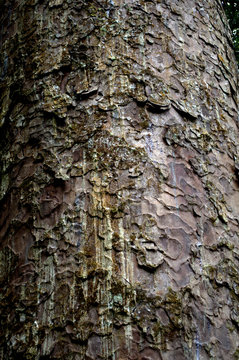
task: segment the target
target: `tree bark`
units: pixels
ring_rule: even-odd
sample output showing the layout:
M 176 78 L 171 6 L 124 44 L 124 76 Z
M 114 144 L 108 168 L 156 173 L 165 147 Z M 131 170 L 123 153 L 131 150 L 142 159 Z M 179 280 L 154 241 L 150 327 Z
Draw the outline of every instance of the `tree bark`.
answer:
M 2 16 L 0 67 L 1 109 L 1 183 L 0 254 L 1 308 L 0 359 L 83 359 L 142 360 L 197 359 L 239 359 L 239 280 L 238 273 L 239 173 L 237 99 L 237 68 L 226 18 L 219 1 L 213 0 L 148 1 L 132 0 L 89 1 L 83 0 L 7 0 L 0 3 Z

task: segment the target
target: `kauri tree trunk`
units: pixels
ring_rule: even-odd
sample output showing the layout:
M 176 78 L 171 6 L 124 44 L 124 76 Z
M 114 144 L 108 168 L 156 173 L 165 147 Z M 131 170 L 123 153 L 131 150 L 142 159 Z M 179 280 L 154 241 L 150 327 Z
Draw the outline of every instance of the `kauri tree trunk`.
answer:
M 237 72 L 228 25 L 219 0 L 92 0 L 0 0 L 1 16 L 0 90 L 1 94 L 0 122 L 1 126 L 0 255 L 0 308 L 1 314 L 0 359 L 124 360 L 239 359 L 239 354 L 239 226 L 239 137 L 236 100 Z

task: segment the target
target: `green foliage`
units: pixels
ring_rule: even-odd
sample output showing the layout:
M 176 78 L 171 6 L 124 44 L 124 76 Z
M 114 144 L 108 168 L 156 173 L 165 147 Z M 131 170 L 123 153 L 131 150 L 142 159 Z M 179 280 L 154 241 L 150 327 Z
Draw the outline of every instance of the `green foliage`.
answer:
M 233 40 L 233 41 L 236 57 L 239 64 L 239 1 L 237 0 L 230 0 L 228 1 L 222 1 L 222 4 L 229 21 L 229 24 L 232 30 Z

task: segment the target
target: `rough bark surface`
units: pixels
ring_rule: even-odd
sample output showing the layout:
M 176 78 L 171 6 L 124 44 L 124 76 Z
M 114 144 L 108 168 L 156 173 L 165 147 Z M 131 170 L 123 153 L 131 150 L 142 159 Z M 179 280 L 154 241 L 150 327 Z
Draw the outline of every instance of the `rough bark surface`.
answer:
M 236 100 L 237 74 L 229 30 L 219 0 L 148 1 L 132 0 L 89 1 L 79 0 L 7 0 L 0 3 L 2 16 L 0 65 L 1 113 L 1 196 L 0 309 L 1 313 L 0 346 L 0 359 L 38 359 L 111 360 L 239 359 L 239 276 L 239 227 L 239 178 L 238 125 Z

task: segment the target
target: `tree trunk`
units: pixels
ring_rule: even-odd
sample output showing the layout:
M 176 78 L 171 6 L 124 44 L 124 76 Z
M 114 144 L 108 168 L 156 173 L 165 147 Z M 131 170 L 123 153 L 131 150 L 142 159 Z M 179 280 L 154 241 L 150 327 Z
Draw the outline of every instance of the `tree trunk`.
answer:
M 103 359 L 122 360 L 239 359 L 239 273 L 238 215 L 239 203 L 239 137 L 236 100 L 237 84 L 237 69 L 232 48 L 230 33 L 220 2 L 215 0 L 146 1 L 134 0 L 50 0 L 0 1 L 2 17 L 0 66 L 1 112 L 1 198 L 0 307 L 1 311 L 0 352 L 1 359 L 49 359 L 94 360 Z

